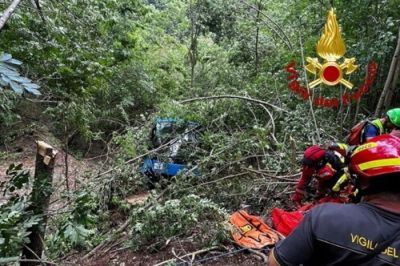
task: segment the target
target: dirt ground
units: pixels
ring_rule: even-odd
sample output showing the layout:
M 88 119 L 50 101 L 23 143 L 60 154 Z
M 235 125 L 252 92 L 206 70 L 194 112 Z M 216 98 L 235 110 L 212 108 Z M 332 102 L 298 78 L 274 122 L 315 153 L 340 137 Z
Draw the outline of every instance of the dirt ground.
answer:
M 263 262 L 257 257 L 249 253 L 242 252 L 240 253 L 223 256 L 223 254 L 209 254 L 208 256 L 199 258 L 195 258 L 192 262 L 191 259 L 181 260 L 176 260 L 175 265 L 185 266 L 192 265 L 205 265 L 216 266 L 237 265 L 248 266 L 252 265 L 259 266 L 267 264 Z M 141 266 L 156 265 L 171 258 L 172 253 L 161 254 L 157 254 L 157 256 L 138 254 L 128 252 L 119 254 L 116 261 L 120 262 L 124 262 L 126 266 Z M 113 261 L 109 261 L 108 263 L 104 264 L 92 264 L 95 265 L 110 265 L 109 263 Z
M 140 252 L 135 252 L 129 249 L 117 248 L 113 250 L 111 249 L 104 253 L 98 253 L 91 258 L 85 261 L 81 261 L 77 258 L 76 265 L 83 265 L 93 266 L 102 265 L 123 265 L 128 266 L 173 265 L 187 266 L 190 265 L 209 265 L 216 266 L 237 265 L 248 266 L 253 265 L 257 266 L 266 265 L 261 256 L 231 246 L 225 249 L 220 248 L 202 253 L 195 256 L 187 256 L 181 259 L 176 258 L 201 250 L 191 244 L 193 243 L 182 241 L 172 243 L 167 247 L 160 251 L 154 253 L 144 250 Z
M 7 145 L 0 147 L 0 153 L 2 156 L 0 162 L 0 182 L 6 180 L 6 172 L 10 164 L 23 164 L 23 169 L 29 171 L 31 177 L 33 178 L 35 170 L 35 159 L 37 146 L 35 141 L 39 139 L 34 135 L 28 135 L 26 136 L 20 137 Z M 58 209 L 63 203 L 60 202 L 60 194 L 67 189 L 67 184 L 65 176 L 65 153 L 62 149 L 57 141 L 51 141 L 50 137 L 50 141 L 44 140 L 49 144 L 55 148 L 58 152 L 55 161 L 53 179 L 53 188 L 55 189 L 50 200 L 51 204 L 50 209 Z M 95 169 L 97 163 L 90 160 L 78 160 L 69 154 L 68 157 L 68 187 L 71 192 L 77 187 L 76 178 L 81 175 L 86 171 L 91 169 Z M 0 195 L 0 203 L 4 202 L 6 199 Z M 21 194 L 30 192 L 29 190 L 18 192 Z

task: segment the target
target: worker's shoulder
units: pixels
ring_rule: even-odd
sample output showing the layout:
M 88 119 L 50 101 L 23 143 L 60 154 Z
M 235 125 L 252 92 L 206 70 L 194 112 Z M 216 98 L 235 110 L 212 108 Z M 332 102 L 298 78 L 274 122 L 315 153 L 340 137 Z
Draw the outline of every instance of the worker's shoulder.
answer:
M 336 239 L 336 234 L 341 235 L 348 235 L 348 233 L 358 228 L 364 227 L 369 224 L 377 224 L 378 215 L 374 214 L 374 210 L 366 208 L 359 204 L 348 204 L 326 203 L 312 209 L 309 214 L 310 215 L 309 220 L 313 232 L 318 239 Z
M 369 208 L 361 204 L 348 204 L 328 203 L 324 203 L 312 209 L 310 215 L 312 215 L 312 219 L 318 219 L 319 221 L 324 220 L 329 223 L 335 223 L 341 220 L 352 219 L 355 217 L 361 217 L 370 214 L 376 210 Z
M 360 204 L 356 203 L 347 203 L 349 204 L 335 203 L 328 202 L 326 203 L 320 204 L 312 209 L 312 211 L 319 212 L 332 212 L 339 211 L 339 212 L 352 209 L 358 209 L 360 208 Z
M 348 222 L 355 226 L 363 226 L 368 224 L 371 225 L 373 224 L 378 226 L 383 223 L 393 224 L 393 222 L 400 223 L 400 215 L 398 214 L 392 213 L 381 208 L 368 203 L 346 204 L 329 203 L 325 203 L 312 209 L 310 213 L 314 226 L 317 225 L 317 227 L 322 224 L 326 225 L 330 225 L 334 227 L 339 224 L 347 223 Z

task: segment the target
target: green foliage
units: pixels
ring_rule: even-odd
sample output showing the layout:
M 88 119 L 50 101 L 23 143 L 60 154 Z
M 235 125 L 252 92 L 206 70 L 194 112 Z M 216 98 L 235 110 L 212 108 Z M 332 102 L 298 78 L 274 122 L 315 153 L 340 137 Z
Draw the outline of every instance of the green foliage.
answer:
M 323 143 L 341 139 L 341 128 L 345 125 L 340 125 L 340 119 L 339 115 L 335 117 L 335 113 L 333 110 L 325 109 L 314 109 L 316 122 L 318 129 L 318 133 L 315 125 L 312 120 L 312 115 L 307 101 L 302 105 L 298 104 L 288 113 L 284 115 L 279 127 L 279 131 L 283 133 L 279 137 L 279 141 L 285 142 L 285 139 L 292 137 L 299 146 L 300 150 L 304 150 L 309 145 L 316 143 L 320 140 Z M 325 117 L 330 117 L 330 119 L 322 119 Z M 338 123 L 332 123 L 332 121 L 338 121 Z M 330 135 L 326 135 L 328 131 Z
M 23 170 L 22 168 L 22 164 L 15 165 L 13 164 L 11 165 L 10 165 L 6 172 L 7 176 L 11 177 L 10 178 L 9 180 L 0 182 L 0 186 L 7 192 L 14 192 L 15 190 L 23 188 L 23 186 L 29 184 L 30 179 L 29 171 Z
M 202 117 L 200 112 L 197 111 L 189 106 L 186 106 L 178 103 L 174 101 L 167 101 L 159 105 L 160 110 L 157 115 L 159 117 L 173 118 L 177 118 L 181 119 L 185 121 L 195 121 L 200 123 L 204 122 L 203 117 Z
M 97 188 L 100 188 L 101 207 L 103 210 L 107 210 L 115 208 L 121 208 L 124 213 L 126 211 L 125 198 L 130 195 L 138 191 L 142 191 L 144 188 L 143 178 L 136 166 L 134 167 L 125 163 L 128 160 L 147 152 L 150 146 L 150 142 L 149 138 L 150 134 L 151 123 L 149 122 L 142 126 L 134 127 L 128 127 L 124 133 L 116 134 L 113 136 L 110 142 L 110 149 L 117 152 L 114 158 L 114 165 L 118 170 L 106 175 L 98 181 Z
M 17 95 L 8 90 L 6 90 L 1 92 L 0 101 L 0 143 L 3 143 L 10 135 L 10 131 L 12 131 L 15 126 L 20 120 L 20 115 L 14 111 L 18 103 Z
M 25 202 L 17 201 L 12 204 L 8 204 L 1 206 L 0 217 L 0 257 L 14 256 L 19 254 L 22 248 L 22 244 L 29 243 L 29 234 L 28 229 L 35 225 L 39 224 L 40 218 L 36 216 L 32 216 L 29 212 L 26 211 L 28 206 Z
M 91 130 L 91 126 L 95 118 L 93 111 L 93 106 L 90 100 L 83 100 L 76 97 L 76 100 L 69 102 L 61 102 L 55 107 L 49 107 L 46 111 L 55 122 L 54 125 L 58 130 L 58 134 L 60 138 L 64 140 L 72 135 L 77 134 L 83 139 L 87 141 L 92 138 L 93 131 Z M 70 95 L 69 97 L 74 98 Z
M 42 218 L 36 215 L 32 215 L 32 211 L 29 211 L 29 203 L 27 197 L 19 195 L 16 190 L 23 188 L 29 184 L 29 172 L 22 169 L 22 164 L 17 165 L 11 164 L 6 173 L 9 180 L 1 182 L 0 187 L 3 192 L 3 196 L 6 196 L 6 202 L 0 205 L 0 258 L 18 256 L 22 250 L 23 244 L 29 243 L 29 234 L 28 229 L 33 226 L 38 224 Z
M 65 132 L 64 123 L 67 130 L 66 135 L 74 134 L 84 140 L 88 141 L 100 132 L 113 130 L 119 128 L 152 104 L 149 95 L 154 89 L 146 67 L 138 60 L 135 54 L 136 40 L 130 36 L 137 28 L 141 28 L 142 23 L 131 23 L 147 12 L 143 4 L 139 2 L 107 0 L 102 2 L 92 1 L 63 3 L 59 2 L 53 2 L 43 5 L 43 13 L 48 15 L 44 26 L 39 17 L 32 16 L 31 7 L 22 6 L 14 17 L 19 19 L 9 20 L 9 30 L 2 32 L 5 41 L 0 44 L 2 48 L 11 47 L 11 53 L 24 59 L 29 66 L 33 77 L 38 76 L 42 77 L 43 92 L 51 91 L 51 97 L 60 102 L 60 106 L 49 111 L 56 121 L 60 121 L 60 125 L 55 129 L 59 132 Z M 146 95 L 142 92 L 146 90 L 150 93 Z
M 113 141 L 119 148 L 120 153 L 122 158 L 132 158 L 137 156 L 137 153 L 135 145 L 137 133 L 138 128 L 131 128 L 130 130 L 129 128 L 125 134 L 117 135 L 113 138 Z M 142 140 L 146 143 L 147 140 Z
M 56 231 L 48 236 L 47 243 L 52 256 L 56 257 L 72 249 L 87 249 L 98 243 L 102 238 L 97 234 L 97 222 L 99 222 L 99 198 L 95 191 L 87 189 L 83 189 L 76 192 L 73 196 L 73 203 L 69 211 L 65 214 L 58 217 L 56 223 Z
M 224 235 L 223 222 L 227 220 L 228 215 L 225 210 L 221 208 L 216 204 L 207 199 L 201 198 L 195 195 L 188 195 L 179 199 L 168 200 L 163 204 L 156 203 L 149 208 L 139 208 L 132 213 L 132 243 L 134 247 L 141 247 L 150 243 L 158 243 L 176 235 L 187 236 L 195 234 L 197 241 L 204 244 L 210 244 L 216 241 L 221 241 Z

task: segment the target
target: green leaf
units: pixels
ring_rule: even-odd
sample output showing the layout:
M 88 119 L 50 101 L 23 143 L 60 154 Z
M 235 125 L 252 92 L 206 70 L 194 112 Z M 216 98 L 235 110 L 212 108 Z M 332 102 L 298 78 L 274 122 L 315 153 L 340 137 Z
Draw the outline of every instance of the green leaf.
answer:
M 20 85 L 12 81 L 10 81 L 10 86 L 13 91 L 19 95 L 22 95 L 23 91 L 23 87 Z
M 8 86 L 9 82 L 9 80 L 8 79 L 4 80 L 2 76 L 0 79 L 0 85 L 3 86 Z
M 10 64 L 9 64 L 6 62 L 1 63 L 0 61 L 0 66 L 9 70 L 13 71 L 18 72 L 18 69 L 14 66 Z
M 1 73 L 8 76 L 19 76 L 21 75 L 17 72 L 9 69 L 10 68 L 5 67 L 5 65 L 4 64 L 0 64 L 0 73 Z
M 4 86 L 8 86 L 10 82 L 10 79 L 6 76 L 2 74 L 1 77 L 2 81 L 7 85 Z
M 74 227 L 70 224 L 66 227 L 66 228 L 64 232 L 64 237 L 70 240 L 72 242 L 70 243 L 76 244 L 78 240 L 78 234 Z
M 41 92 L 36 89 L 28 87 L 25 87 L 25 90 L 35 95 L 43 95 L 40 93 Z
M 37 89 L 42 88 L 38 85 L 33 83 L 26 83 L 22 84 L 24 87 L 33 89 Z
M 10 60 L 9 60 L 5 63 L 7 63 L 15 65 L 22 65 L 22 61 L 16 60 L 17 59 L 12 59 Z
M 17 82 L 22 83 L 30 83 L 31 81 L 30 79 L 20 76 L 10 76 L 10 79 Z
M 11 59 L 12 58 L 11 54 L 5 53 L 4 53 L 0 55 L 0 61 L 4 61 L 3 62 Z
M 80 236 L 85 237 L 86 237 L 93 233 L 95 231 L 87 229 L 83 226 L 81 225 L 77 225 L 76 228 L 76 230 Z

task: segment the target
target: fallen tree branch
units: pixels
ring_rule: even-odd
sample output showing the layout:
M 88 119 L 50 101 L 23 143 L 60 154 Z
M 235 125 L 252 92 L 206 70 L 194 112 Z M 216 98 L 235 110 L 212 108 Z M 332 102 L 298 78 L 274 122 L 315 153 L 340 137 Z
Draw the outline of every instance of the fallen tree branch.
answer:
M 248 251 L 258 256 L 262 259 L 262 262 L 266 262 L 268 261 L 268 257 L 266 255 L 259 251 L 249 248 Z
M 19 257 L 13 258 L 13 257 L 8 260 L 3 260 L 2 263 L 20 262 L 37 263 L 41 264 L 42 265 L 59 265 L 56 263 L 52 262 L 43 260 L 31 259 L 20 259 Z
M 196 185 L 188 187 L 183 188 L 180 190 L 185 190 L 194 188 L 196 187 L 208 185 L 219 182 L 223 180 L 228 179 L 234 177 L 242 176 L 248 174 L 248 172 L 243 172 L 241 173 L 240 173 L 228 175 L 218 179 L 203 183 L 200 183 Z
M 110 237 L 103 242 L 98 245 L 94 248 L 82 258 L 82 260 L 86 260 L 90 258 L 92 256 L 100 249 L 104 247 L 113 240 L 113 237 Z M 131 218 L 128 218 L 113 234 L 113 236 L 118 234 L 124 230 L 131 222 Z
M 126 229 L 126 227 L 132 222 L 131 217 L 129 217 L 116 231 L 112 233 L 112 236 L 111 236 L 95 247 L 85 255 L 82 259 L 82 260 L 86 260 L 88 259 L 96 253 L 96 251 L 97 251 L 104 247 L 108 244 L 114 240 L 114 236 L 117 235 Z M 160 199 L 168 189 L 168 187 L 162 191 L 157 197 L 156 200 Z M 146 209 L 150 208 L 152 203 L 150 202 L 143 207 L 145 209 Z M 109 231 L 105 234 L 109 234 L 111 232 Z
M 217 96 L 210 96 L 200 97 L 189 99 L 183 100 L 178 103 L 184 104 L 197 101 L 209 100 L 218 99 L 222 99 L 226 98 L 227 99 L 239 99 L 248 101 L 268 106 L 279 110 L 284 112 L 289 113 L 288 111 L 282 108 L 269 103 L 261 100 L 255 99 L 248 97 L 241 96 L 235 95 L 221 95 Z
M 175 261 L 175 260 L 179 260 L 186 264 L 187 263 L 188 263 L 187 261 L 177 255 L 174 248 L 173 246 L 171 251 L 174 256 L 176 259 L 171 259 Z
M 293 175 L 279 176 L 270 175 L 265 173 L 261 170 L 257 170 L 249 168 L 242 168 L 248 171 L 252 172 L 265 176 L 276 179 L 286 181 L 295 181 L 300 177 L 301 173 L 297 173 Z M 293 177 L 294 178 L 289 178 L 289 177 Z
M 277 144 L 278 142 L 275 136 L 275 122 L 273 117 L 271 113 L 264 105 L 260 104 L 261 107 L 266 111 L 269 116 L 271 120 L 270 121 L 272 124 L 272 130 L 271 135 L 273 139 Z M 267 128 L 269 124 L 269 121 L 266 126 Z
M 39 263 L 44 264 L 43 260 L 41 259 L 39 255 L 37 255 L 35 251 L 34 251 L 28 246 L 24 244 L 23 243 L 23 247 L 27 249 L 35 258 L 36 256 L 36 259 L 31 259 L 35 261 L 31 261 L 30 262 L 31 258 L 27 258 L 26 261 L 23 261 L 19 260 L 20 263 L 21 261 L 20 265 L 33 265 L 37 263 L 35 262 L 41 262 Z
M 134 158 L 128 160 L 124 162 L 124 164 L 128 164 L 138 160 L 150 154 L 158 151 L 162 149 L 171 145 L 179 139 L 175 138 L 168 142 L 156 148 L 138 156 Z M 98 174 L 97 177 L 99 177 L 109 173 L 118 169 L 121 166 L 116 166 L 118 167 L 114 167 L 104 172 Z
M 217 249 L 218 247 L 219 246 L 215 246 L 213 247 L 212 247 L 200 250 L 190 253 L 184 255 L 179 257 L 167 260 L 154 265 L 155 266 L 159 266 L 167 264 L 171 262 L 175 262 L 178 259 L 183 260 L 183 258 L 190 256 L 194 256 L 203 253 L 213 250 Z

